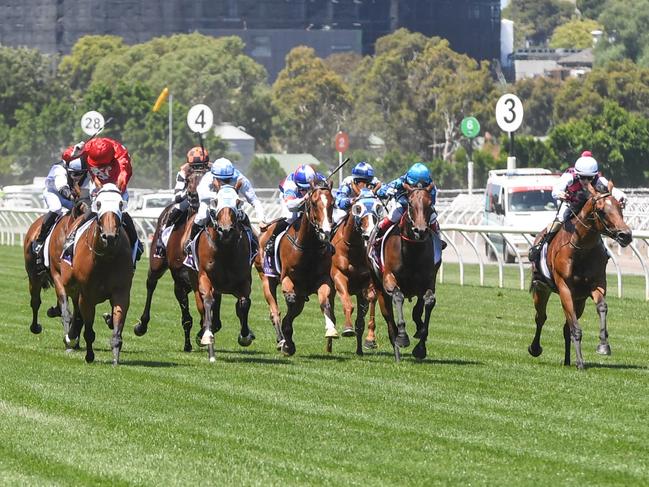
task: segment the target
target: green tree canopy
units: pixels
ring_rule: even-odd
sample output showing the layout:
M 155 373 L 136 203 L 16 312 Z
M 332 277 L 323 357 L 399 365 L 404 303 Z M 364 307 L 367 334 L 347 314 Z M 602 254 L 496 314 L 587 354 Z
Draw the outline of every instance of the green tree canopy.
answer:
M 597 21 L 588 19 L 580 20 L 577 18 L 556 27 L 550 40 L 549 46 L 552 48 L 572 48 L 585 49 L 593 46 L 593 37 L 591 32 L 595 30 L 601 30 L 602 26 Z
M 561 82 L 553 78 L 541 77 L 527 78 L 516 82 L 512 91 L 524 102 L 525 107 L 524 122 L 521 128 L 521 133 L 541 136 L 546 135 L 549 130 L 554 124 L 553 117 L 553 111 L 555 99 L 561 87 Z
M 502 13 L 503 17 L 513 20 L 515 24 L 515 47 L 525 47 L 525 41 L 529 40 L 533 45 L 545 45 L 557 26 L 569 21 L 574 12 L 575 6 L 570 1 L 564 0 L 511 0 L 510 4 Z
M 607 0 L 577 0 L 576 3 L 577 7 L 583 16 L 590 19 L 597 19 L 599 16 Z
M 291 50 L 286 59 L 286 66 L 280 73 L 272 88 L 274 106 L 277 112 L 274 125 L 278 136 L 283 138 L 284 147 L 291 152 L 312 152 L 321 160 L 326 160 L 333 155 L 333 137 L 343 126 L 345 119 L 351 107 L 351 96 L 348 88 L 334 71 L 328 69 L 312 48 L 301 46 Z
M 278 160 L 273 157 L 255 157 L 251 162 L 246 175 L 252 182 L 255 187 L 260 187 L 264 188 L 271 187 L 276 187 L 279 181 L 286 177 L 287 175 L 280 165 Z
M 597 61 L 601 64 L 611 60 L 629 59 L 645 67 L 649 67 L 649 18 L 649 0 L 608 0 L 604 6 L 598 20 L 604 27 L 605 33 L 596 48 Z
M 73 46 L 70 54 L 63 57 L 59 66 L 58 70 L 62 77 L 68 84 L 71 89 L 76 90 L 85 90 L 89 85 L 97 64 L 106 57 L 112 54 L 123 52 L 126 48 L 123 40 L 120 36 L 104 35 L 92 35 L 81 37 Z

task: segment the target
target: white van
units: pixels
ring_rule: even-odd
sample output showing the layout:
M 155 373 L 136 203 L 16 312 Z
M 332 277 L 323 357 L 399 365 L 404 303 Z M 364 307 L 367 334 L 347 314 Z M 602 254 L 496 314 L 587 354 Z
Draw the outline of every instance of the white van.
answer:
M 485 192 L 483 225 L 489 225 L 519 227 L 537 227 L 540 231 L 555 218 L 557 209 L 557 203 L 552 196 L 552 189 L 560 177 L 560 173 L 553 173 L 547 169 L 537 168 L 522 168 L 511 170 L 490 170 Z M 501 234 L 487 234 L 502 255 L 505 262 L 511 263 L 515 261 L 516 255 L 509 246 L 505 244 Z M 529 245 L 526 239 L 521 235 L 510 234 L 505 236 L 508 240 L 522 255 L 526 255 Z M 487 243 L 485 249 L 488 256 L 493 257 L 493 251 Z

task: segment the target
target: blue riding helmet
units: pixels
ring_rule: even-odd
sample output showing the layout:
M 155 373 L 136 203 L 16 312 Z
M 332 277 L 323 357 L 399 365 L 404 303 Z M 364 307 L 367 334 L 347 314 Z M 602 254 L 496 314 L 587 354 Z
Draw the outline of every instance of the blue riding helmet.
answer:
M 373 179 L 374 175 L 374 170 L 372 166 L 368 163 L 363 161 L 355 165 L 351 173 L 354 180 L 359 180 L 369 182 Z
M 235 172 L 234 166 L 230 160 L 225 158 L 219 158 L 213 162 L 210 171 L 216 179 L 225 180 L 229 180 L 234 176 Z
M 295 171 L 293 175 L 293 179 L 296 185 L 301 188 L 305 189 L 310 187 L 310 183 L 316 179 L 316 173 L 312 167 L 308 165 L 300 165 Z
M 427 167 L 421 162 L 417 162 L 411 166 L 408 170 L 406 174 L 406 182 L 411 185 L 415 185 L 419 184 L 426 185 L 430 184 L 432 180 L 430 173 Z

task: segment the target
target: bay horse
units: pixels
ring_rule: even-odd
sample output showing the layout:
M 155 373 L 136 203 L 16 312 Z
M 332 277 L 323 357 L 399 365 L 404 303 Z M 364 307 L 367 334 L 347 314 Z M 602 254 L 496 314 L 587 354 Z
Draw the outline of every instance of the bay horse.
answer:
M 370 319 L 368 323 L 368 335 L 363 346 L 367 348 L 376 348 L 375 329 L 375 318 L 374 314 L 376 299 L 376 294 L 370 275 L 370 268 L 367 258 L 367 243 L 377 223 L 385 214 L 385 208 L 372 191 L 363 189 L 351 207 L 350 211 L 344 218 L 339 226 L 335 231 L 331 241 L 336 253 L 332 256 L 331 277 L 335 287 L 332 294 L 332 301 L 337 291 L 342 302 L 345 316 L 345 324 L 342 336 L 356 336 L 357 341 L 356 354 L 363 355 L 362 336 L 364 332 L 365 324 L 364 319 L 369 307 Z M 351 297 L 355 295 L 358 309 L 354 327 L 352 327 L 352 314 L 354 309 Z
M 553 291 L 559 294 L 565 317 L 563 332 L 565 348 L 564 365 L 570 365 L 571 357 L 571 340 L 574 346 L 576 355 L 576 368 L 581 369 L 585 367 L 581 349 L 582 330 L 578 321 L 583 313 L 587 298 L 591 297 L 595 303 L 600 322 L 599 333 L 600 342 L 595 352 L 610 356 L 611 350 L 608 342 L 607 319 L 608 306 L 605 299 L 607 286 L 606 267 L 609 257 L 601 239 L 601 234 L 607 236 L 618 242 L 624 248 L 632 242 L 632 232 L 624 221 L 621 204 L 609 193 L 599 193 L 589 184 L 589 198 L 578 213 L 573 213 L 573 218 L 565 222 L 563 226 L 549 244 L 547 251 L 547 266 L 553 281 L 548 281 L 538 269 L 533 270 L 531 289 L 535 310 L 536 333 L 528 350 L 533 357 L 541 356 L 542 350 L 540 342 L 542 328 L 547 318 L 546 309 L 549 298 Z M 542 237 L 542 233 L 537 236 L 537 242 Z
M 47 251 L 50 255 L 48 272 L 38 274 L 36 270 L 35 259 L 31 249 L 33 241 L 40 232 L 43 216 L 36 219 L 29 228 L 25 236 L 23 252 L 24 250 L 25 268 L 28 276 L 30 296 L 30 305 L 32 309 L 32 322 L 30 326 L 30 331 L 35 334 L 41 333 L 42 327 L 38 322 L 38 314 L 41 303 L 41 290 L 53 286 L 57 297 L 57 304 L 47 309 L 47 316 L 51 318 L 61 316 L 65 334 L 71 318 L 67 306 L 67 298 L 61 277 L 61 262 L 60 257 L 67 234 L 71 229 L 75 220 L 89 208 L 87 199 L 77 199 L 72 209 L 60 217 L 51 229 Z
M 200 233 L 196 245 L 196 254 L 199 269 L 197 283 L 197 289 L 201 299 L 196 299 L 200 310 L 202 302 L 202 320 L 201 345 L 208 346 L 208 357 L 210 362 L 215 362 L 214 345 L 214 334 L 211 328 L 214 318 L 220 324 L 220 313 L 221 295 L 230 294 L 236 297 L 235 310 L 241 326 L 238 344 L 247 348 L 256 337 L 248 325 L 248 316 L 251 303 L 250 297 L 252 284 L 251 269 L 251 241 L 239 218 L 241 202 L 238 197 L 237 190 L 241 183 L 234 186 L 218 184 L 216 199 L 212 201 L 209 213 L 209 219 L 204 231 Z
M 434 236 L 429 224 L 433 210 L 431 192 L 433 183 L 425 187 L 413 187 L 406 183 L 403 188 L 407 190 L 408 206 L 395 230 L 388 232 L 384 238 L 384 257 L 382 270 L 374 268 L 372 274 L 375 284 L 379 290 L 378 299 L 381 311 L 387 323 L 389 337 L 393 346 L 396 362 L 401 360 L 400 348 L 409 346 L 410 342 L 406 329 L 403 308 L 405 298 L 417 297 L 417 301 L 412 311 L 412 317 L 417 327 L 415 338 L 419 338 L 419 342 L 414 348 L 412 353 L 415 358 L 423 360 L 427 355 L 426 344 L 431 313 L 436 303 L 436 276 L 442 261 L 435 263 L 435 246 L 441 245 Z M 393 308 L 393 302 L 396 307 L 396 323 Z
M 288 356 L 294 355 L 296 348 L 293 338 L 293 321 L 302 312 L 305 302 L 311 294 L 317 293 L 321 310 L 325 319 L 325 336 L 328 340 L 328 351 L 330 351 L 331 339 L 338 337 L 332 305 L 332 283 L 330 274 L 331 262 L 331 245 L 329 241 L 332 229 L 333 199 L 330 182 L 319 180 L 312 184 L 306 196 L 301 217 L 287 231 L 278 244 L 281 267 L 280 277 L 272 277 L 264 274 L 262 264 L 262 251 L 257 255 L 254 263 L 262 282 L 264 295 L 270 309 L 270 318 L 276 332 L 278 349 Z M 276 288 L 280 284 L 287 306 L 286 316 L 281 318 L 276 295 Z M 264 248 L 267 241 L 272 233 L 273 225 L 268 225 L 260 237 L 260 249 Z
M 174 293 L 179 305 L 181 313 L 181 325 L 185 334 L 184 351 L 189 352 L 193 350 L 190 336 L 193 320 L 189 308 L 188 294 L 193 288 L 190 276 L 190 269 L 183 264 L 185 258 L 184 247 L 188 232 L 191 227 L 191 219 L 198 209 L 199 203 L 197 191 L 197 187 L 201 179 L 208 169 L 193 169 L 187 179 L 187 195 L 190 205 L 187 214 L 175 223 L 168 240 L 164 255 L 158 256 L 152 251 L 149 256 L 149 268 L 146 283 L 147 294 L 144 308 L 140 318 L 134 327 L 134 333 L 138 336 L 142 336 L 147 332 L 149 323 L 151 318 L 150 314 L 153 296 L 158 282 L 169 268 L 175 285 Z M 156 228 L 152 241 L 155 245 L 167 225 L 169 213 L 175 204 L 170 204 L 161 214 L 158 219 Z
M 85 360 L 89 363 L 93 362 L 95 357 L 93 347 L 95 336 L 93 328 L 96 305 L 108 299 L 111 303 L 113 331 L 111 342 L 113 357 L 113 365 L 117 365 L 122 344 L 122 332 L 130 301 L 130 292 L 134 270 L 130 243 L 121 221 L 124 204 L 120 191 L 115 184 L 110 183 L 104 185 L 99 191 L 93 204 L 97 217 L 79 237 L 71 265 L 64 261 L 61 267 L 62 280 L 67 294 L 71 297 L 74 307 L 72 322 L 65 339 L 67 345 L 72 346 L 77 345 L 82 324 L 84 328 L 84 338 L 87 346 Z

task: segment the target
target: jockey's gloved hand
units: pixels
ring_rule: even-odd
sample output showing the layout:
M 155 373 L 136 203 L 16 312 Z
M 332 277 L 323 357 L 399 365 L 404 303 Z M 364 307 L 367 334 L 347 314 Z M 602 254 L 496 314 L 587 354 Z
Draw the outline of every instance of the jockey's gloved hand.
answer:
M 73 198 L 73 194 L 69 186 L 64 186 L 59 190 L 59 194 L 64 198 L 68 200 L 72 200 Z
M 74 158 L 78 157 L 82 152 L 85 145 L 85 142 L 82 141 L 76 144 L 75 144 L 72 156 Z
M 174 199 L 175 203 L 179 203 L 185 199 L 187 195 L 186 189 L 176 194 Z
M 622 206 L 623 208 L 626 204 L 627 200 L 625 193 L 621 190 L 617 188 L 613 188 L 611 192 L 612 196 L 618 200 Z

